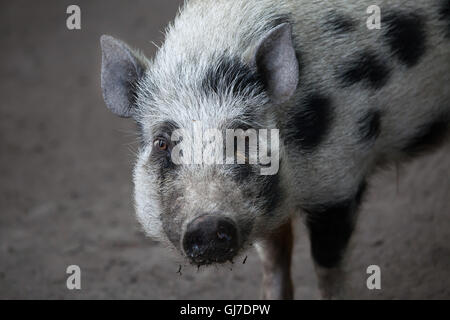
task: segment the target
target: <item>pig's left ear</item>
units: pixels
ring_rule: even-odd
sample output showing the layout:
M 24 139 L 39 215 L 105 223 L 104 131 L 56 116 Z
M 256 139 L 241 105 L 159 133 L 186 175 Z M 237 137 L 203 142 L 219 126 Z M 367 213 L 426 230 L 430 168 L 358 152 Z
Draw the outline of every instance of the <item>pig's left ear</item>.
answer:
M 132 117 L 135 106 L 135 86 L 138 81 L 144 74 L 147 67 L 147 62 L 146 58 L 133 51 L 125 43 L 110 36 L 104 35 L 100 38 L 102 53 L 101 84 L 104 100 L 108 108 L 114 113 L 122 117 Z
M 299 66 L 292 40 L 291 27 L 290 23 L 283 23 L 273 29 L 259 42 L 254 59 L 257 69 L 263 80 L 266 89 L 272 101 L 276 103 L 283 103 L 291 97 L 297 88 L 299 75 Z

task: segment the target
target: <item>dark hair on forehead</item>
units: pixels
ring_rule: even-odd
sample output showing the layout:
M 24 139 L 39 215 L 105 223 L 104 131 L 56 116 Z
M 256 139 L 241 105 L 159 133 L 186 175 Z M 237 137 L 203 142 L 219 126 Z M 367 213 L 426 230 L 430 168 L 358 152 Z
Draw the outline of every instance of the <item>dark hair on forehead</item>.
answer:
M 256 70 L 241 61 L 240 58 L 223 55 L 206 71 L 202 84 L 202 88 L 207 95 L 211 93 L 222 94 L 230 92 L 235 95 L 256 96 L 263 93 L 263 83 Z

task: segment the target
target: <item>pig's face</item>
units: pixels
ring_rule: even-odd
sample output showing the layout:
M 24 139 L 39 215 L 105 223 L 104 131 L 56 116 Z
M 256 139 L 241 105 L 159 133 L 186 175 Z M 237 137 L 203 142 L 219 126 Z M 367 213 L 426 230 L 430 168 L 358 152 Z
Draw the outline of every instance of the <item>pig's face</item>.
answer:
M 175 45 L 165 44 L 152 63 L 131 50 L 123 43 L 110 37 L 102 37 L 103 62 L 102 67 L 102 87 L 106 105 L 115 113 L 124 117 L 133 117 L 139 125 L 142 143 L 134 172 L 136 210 L 138 218 L 147 234 L 174 247 L 193 263 L 199 265 L 229 261 L 255 239 L 261 238 L 283 222 L 288 213 L 281 205 L 285 193 L 279 168 L 282 164 L 280 148 L 273 109 L 278 104 L 284 103 L 297 88 L 298 65 L 292 45 L 289 24 L 283 24 L 273 29 L 251 49 L 241 55 L 220 52 L 212 55 L 188 56 Z M 239 139 L 249 133 L 248 147 L 239 147 Z M 270 161 L 259 161 L 268 157 Z
M 240 112 L 218 115 L 213 102 L 214 97 L 206 98 L 210 111 L 195 112 L 202 102 L 197 100 L 194 107 L 184 105 L 182 110 L 191 109 L 186 115 L 181 110 L 170 117 L 167 113 L 157 121 L 150 121 L 151 116 L 147 112 L 140 120 L 142 131 L 143 145 L 139 155 L 134 174 L 136 209 L 139 220 L 148 234 L 169 243 L 176 248 L 192 262 L 199 265 L 231 260 L 239 251 L 256 238 L 269 231 L 281 217 L 276 212 L 283 195 L 278 172 L 278 153 L 273 150 L 269 165 L 239 163 L 243 154 L 233 148 L 232 154 L 236 156 L 232 164 L 227 164 L 225 157 L 227 147 L 225 129 L 231 130 L 236 136 L 236 142 L 246 133 L 235 129 L 257 128 L 256 116 L 249 119 L 249 110 L 259 110 L 262 103 L 267 103 L 267 97 L 255 87 L 245 102 L 232 94 L 220 100 L 223 109 L 231 108 Z M 224 134 L 217 140 L 223 150 L 222 156 L 211 162 L 206 160 L 216 156 L 212 141 L 206 137 L 209 129 L 218 129 L 217 133 Z M 163 100 L 167 107 L 167 99 L 161 100 L 153 95 L 150 109 L 154 110 Z M 182 161 L 176 157 L 181 154 L 184 156 L 190 152 L 193 157 Z M 272 174 L 261 174 L 269 167 L 277 168 Z M 243 152 L 248 158 L 253 149 L 247 147 L 247 152 Z M 200 154 L 200 161 L 195 162 L 194 153 Z M 139 100 L 149 102 L 148 97 L 141 96 Z M 245 106 L 246 114 L 240 114 L 245 110 L 235 103 Z
M 162 150 L 157 141 L 155 146 L 150 146 L 140 154 L 135 170 L 135 194 L 137 215 L 147 233 L 163 240 L 169 240 L 171 244 L 197 264 L 205 264 L 215 262 L 223 262 L 234 257 L 243 245 L 251 240 L 250 235 L 258 223 L 258 219 L 262 219 L 268 201 L 272 201 L 270 191 L 278 187 L 276 178 L 267 178 L 257 181 L 257 176 L 251 172 L 251 168 L 241 168 L 237 166 L 203 165 L 175 165 L 171 160 L 170 152 L 171 144 L 169 143 L 168 150 Z M 262 184 L 268 192 L 262 195 L 257 194 Z M 253 182 L 258 182 L 258 186 Z

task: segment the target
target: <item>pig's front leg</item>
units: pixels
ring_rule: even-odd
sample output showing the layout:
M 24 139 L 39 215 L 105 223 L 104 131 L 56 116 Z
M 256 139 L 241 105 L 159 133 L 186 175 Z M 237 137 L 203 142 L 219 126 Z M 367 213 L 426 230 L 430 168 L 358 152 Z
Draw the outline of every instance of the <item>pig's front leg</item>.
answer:
M 353 231 L 357 216 L 358 208 L 365 189 L 365 183 L 362 183 L 355 195 L 344 201 L 336 202 L 327 202 L 322 205 L 315 208 L 307 210 L 306 223 L 309 233 L 311 248 L 311 254 L 314 260 L 316 273 L 318 278 L 319 289 L 323 299 L 333 299 L 341 297 L 341 292 L 344 281 L 344 277 L 341 268 L 342 259 Z
M 320 293 L 321 299 L 327 300 L 342 299 L 342 288 L 345 283 L 345 277 L 342 269 L 340 265 L 335 266 L 337 267 L 329 268 L 323 267 L 316 263 L 315 264 L 315 269 L 318 280 L 318 285 Z
M 262 298 L 271 300 L 280 299 L 293 299 L 293 289 L 291 277 L 291 262 L 293 243 L 291 220 L 289 221 L 256 245 L 257 250 L 261 259 L 263 267 L 263 275 Z

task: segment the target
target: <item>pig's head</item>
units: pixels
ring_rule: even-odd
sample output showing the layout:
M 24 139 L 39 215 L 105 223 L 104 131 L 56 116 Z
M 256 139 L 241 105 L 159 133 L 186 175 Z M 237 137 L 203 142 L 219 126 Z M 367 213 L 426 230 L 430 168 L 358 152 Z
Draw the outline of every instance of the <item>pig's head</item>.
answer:
M 229 149 L 226 129 L 276 129 L 275 112 L 276 106 L 285 102 L 294 94 L 298 80 L 298 64 L 292 43 L 290 24 L 282 24 L 273 28 L 238 55 L 229 50 L 195 54 L 172 39 L 167 39 L 153 61 L 134 51 L 122 42 L 109 36 L 102 36 L 101 43 L 103 57 L 101 79 L 104 99 L 108 108 L 120 117 L 133 117 L 138 124 L 142 142 L 134 172 L 135 204 L 138 219 L 148 235 L 166 243 L 175 248 L 193 263 L 199 265 L 229 261 L 249 244 L 268 233 L 282 223 L 288 212 L 282 207 L 284 192 L 280 172 L 263 173 L 267 166 L 278 169 L 281 151 L 273 148 L 275 134 L 260 135 L 261 131 L 255 131 L 259 139 L 256 148 L 252 151 L 250 146 L 241 153 L 237 147 L 231 146 L 236 163 L 226 162 Z M 265 165 L 257 161 L 252 163 L 249 159 L 265 143 L 271 146 L 271 163 Z M 224 136 L 207 135 L 211 128 Z M 242 136 L 243 131 L 235 130 L 236 137 Z M 221 144 L 224 148 L 221 154 L 216 151 Z M 210 148 L 210 141 L 216 141 L 215 148 Z M 239 164 L 239 158 L 244 159 L 244 164 Z M 220 161 L 206 161 L 212 159 Z

